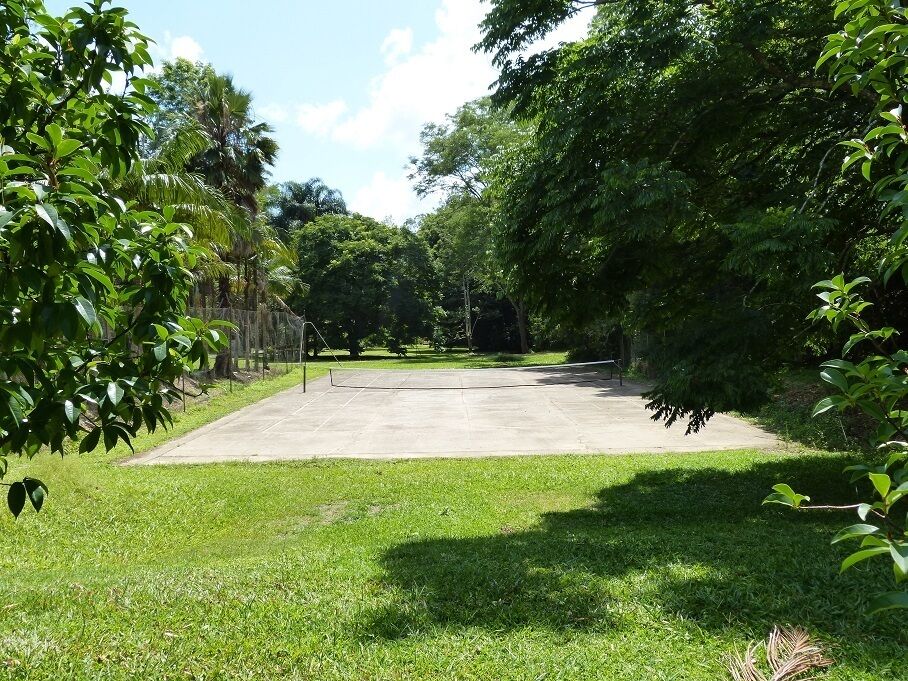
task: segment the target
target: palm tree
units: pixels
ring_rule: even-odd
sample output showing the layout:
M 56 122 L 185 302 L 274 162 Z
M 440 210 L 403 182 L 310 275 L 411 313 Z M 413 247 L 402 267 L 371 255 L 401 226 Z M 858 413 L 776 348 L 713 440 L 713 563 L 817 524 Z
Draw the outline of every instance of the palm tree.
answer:
M 268 167 L 274 163 L 278 150 L 277 142 L 268 135 L 274 131 L 267 123 L 256 122 L 252 113 L 252 97 L 250 92 L 235 87 L 231 76 L 214 74 L 208 76 L 201 100 L 197 102 L 194 113 L 202 129 L 210 139 L 210 145 L 194 158 L 191 166 L 202 175 L 208 184 L 219 189 L 238 206 L 247 210 L 253 219 L 258 212 L 257 192 L 264 187 L 269 173 Z
M 347 206 L 340 191 L 329 187 L 319 178 L 313 178 L 305 182 L 287 182 L 277 186 L 276 194 L 266 207 L 270 222 L 284 242 L 289 244 L 292 231 L 297 228 L 313 221 L 318 217 L 327 214 L 347 214 Z
M 252 97 L 250 93 L 235 86 L 230 75 L 208 74 L 193 112 L 201 130 L 208 136 L 209 144 L 190 162 L 190 169 L 199 173 L 209 185 L 217 189 L 235 205 L 245 216 L 248 228 L 242 238 L 235 238 L 228 249 L 222 253 L 222 260 L 247 274 L 249 262 L 256 260 L 258 243 L 254 237 L 258 205 L 257 194 L 265 185 L 269 173 L 268 168 L 274 163 L 278 149 L 277 142 L 269 135 L 274 131 L 267 123 L 256 122 L 252 112 Z M 224 270 L 218 278 L 218 306 L 224 308 L 233 307 L 230 271 Z M 223 377 L 229 373 L 228 354 L 218 355 L 215 365 L 216 374 Z
M 161 211 L 167 206 L 174 211 L 173 220 L 192 226 L 194 244 L 202 249 L 203 254 L 195 265 L 196 289 L 203 299 L 213 283 L 223 276 L 232 276 L 235 272 L 234 266 L 221 258 L 221 254 L 229 252 L 235 242 L 248 237 L 250 227 L 247 215 L 219 190 L 208 184 L 202 176 L 187 169 L 194 157 L 209 147 L 210 140 L 194 120 L 183 118 L 162 144 L 149 148 L 147 155 L 132 165 L 129 171 L 119 184 L 121 194 L 141 207 Z
M 264 302 L 285 311 L 291 311 L 284 299 L 292 292 L 298 283 L 293 269 L 297 261 L 296 252 L 279 239 L 271 226 L 260 217 L 252 224 L 252 228 L 248 236 L 238 243 L 235 250 L 242 255 L 242 275 L 237 277 L 237 295 L 242 297 L 245 309 L 256 309 Z
M 210 140 L 194 121 L 186 120 L 162 145 L 133 165 L 119 184 L 121 192 L 140 206 L 159 210 L 165 207 L 174 208 L 174 220 L 187 223 L 193 227 L 195 240 L 202 245 L 214 248 L 229 247 L 236 235 L 245 231 L 246 222 L 243 216 L 221 191 L 207 183 L 204 177 L 187 169 L 194 157 L 208 147 Z

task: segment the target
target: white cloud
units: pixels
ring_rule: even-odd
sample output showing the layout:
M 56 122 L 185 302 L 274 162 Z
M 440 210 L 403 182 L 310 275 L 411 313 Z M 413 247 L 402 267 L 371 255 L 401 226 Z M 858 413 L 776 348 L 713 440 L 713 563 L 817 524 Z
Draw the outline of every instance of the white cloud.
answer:
M 164 35 L 164 41 L 159 47 L 159 51 L 165 60 L 171 60 L 179 58 L 186 59 L 193 62 L 201 60 L 204 53 L 203 49 L 197 41 L 192 37 L 188 35 L 174 36 L 167 30 Z
M 488 9 L 480 0 L 442 0 L 435 17 L 440 36 L 413 53 L 413 34 L 411 29 L 393 29 L 381 44 L 380 51 L 385 57 L 387 69 L 371 81 L 367 105 L 348 113 L 339 101 L 321 105 L 308 104 L 301 107 L 300 125 L 307 131 L 329 136 L 334 140 L 359 149 L 371 149 L 383 146 L 394 147 L 409 155 L 418 151 L 418 133 L 427 122 L 438 122 L 465 102 L 486 95 L 497 76 L 488 55 L 473 53 L 472 48 L 483 36 L 478 26 Z M 584 37 L 591 13 L 582 11 L 528 51 L 534 52 Z
M 389 60 L 387 70 L 371 81 L 368 103 L 339 122 L 332 132 L 333 139 L 357 148 L 366 149 L 387 145 L 402 148 L 408 153 L 416 152 L 419 131 L 425 123 L 440 120 L 464 102 L 486 94 L 490 84 L 495 78 L 495 72 L 486 56 L 473 53 L 471 48 L 479 38 L 478 24 L 484 16 L 485 8 L 476 0 L 443 0 L 435 15 L 440 36 L 418 50 L 396 55 L 394 60 Z M 393 30 L 382 46 L 402 45 L 402 40 Z
M 182 58 L 194 62 L 200 60 L 203 54 L 203 48 L 192 37 L 188 36 L 177 36 L 172 39 L 169 46 L 169 50 L 172 58 Z
M 180 58 L 195 62 L 203 59 L 204 51 L 200 44 L 192 37 L 188 35 L 174 36 L 169 31 L 165 31 L 163 40 L 151 45 L 150 50 L 155 62 L 156 70 L 160 68 L 161 64 L 166 61 L 170 61 Z
M 388 150 L 403 167 L 409 156 L 419 154 L 419 132 L 426 123 L 439 122 L 466 102 L 485 95 L 498 76 L 489 55 L 473 52 L 472 47 L 483 38 L 479 26 L 489 8 L 482 0 L 441 0 L 436 15 L 438 37 L 414 50 L 412 29 L 394 29 L 386 37 L 378 50 L 385 60 L 385 70 L 371 80 L 366 104 L 351 111 L 343 100 L 322 104 L 306 104 L 299 107 L 297 121 L 304 130 L 358 150 Z M 395 177 L 379 172 L 374 174 L 370 182 L 356 191 L 350 205 L 357 211 L 382 219 L 389 216 L 399 221 L 430 209 L 435 205 L 417 199 L 406 176 Z M 588 10 L 578 14 L 526 52 L 533 53 L 584 37 L 593 12 Z
M 437 199 L 420 200 L 413 190 L 412 183 L 404 172 L 398 177 L 390 177 L 380 170 L 374 174 L 369 183 L 355 192 L 349 203 L 350 210 L 381 220 L 388 218 L 396 224 L 402 224 L 406 219 L 431 210 L 437 205 Z
M 275 123 L 281 123 L 286 121 L 289 116 L 287 109 L 282 105 L 274 103 L 269 103 L 269 104 L 262 106 L 256 108 L 258 115 L 270 122 Z
M 401 57 L 410 53 L 412 49 L 413 41 L 413 33 L 412 28 L 408 28 L 402 29 L 393 29 L 385 39 L 381 46 L 380 51 L 383 56 L 384 54 L 386 64 L 391 65 L 395 64 Z
M 326 104 L 318 105 L 306 104 L 298 106 L 296 120 L 299 126 L 308 133 L 323 136 L 329 134 L 336 126 L 338 121 L 348 109 L 347 103 L 342 100 L 336 100 Z

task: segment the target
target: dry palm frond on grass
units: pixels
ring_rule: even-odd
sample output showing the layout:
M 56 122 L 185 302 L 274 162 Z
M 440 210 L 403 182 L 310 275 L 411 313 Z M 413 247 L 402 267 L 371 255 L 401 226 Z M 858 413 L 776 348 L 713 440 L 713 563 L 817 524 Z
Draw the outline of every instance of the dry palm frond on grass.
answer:
M 825 656 L 820 647 L 812 642 L 807 632 L 800 628 L 785 628 L 775 627 L 766 641 L 749 645 L 743 656 L 732 655 L 728 660 L 728 668 L 733 681 L 809 681 L 808 673 L 821 670 L 831 665 L 833 661 Z M 771 675 L 765 675 L 758 664 L 757 657 L 760 648 L 765 648 L 765 656 Z

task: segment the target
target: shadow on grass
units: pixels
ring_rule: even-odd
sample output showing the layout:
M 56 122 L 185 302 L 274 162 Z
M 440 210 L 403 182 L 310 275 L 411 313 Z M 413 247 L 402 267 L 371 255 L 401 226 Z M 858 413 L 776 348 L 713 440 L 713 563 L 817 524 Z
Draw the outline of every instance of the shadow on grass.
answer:
M 841 456 L 777 460 L 744 470 L 674 468 L 642 472 L 625 484 L 602 489 L 591 507 L 545 514 L 535 527 L 514 532 L 506 528 L 492 537 L 416 540 L 393 547 L 382 556 L 387 596 L 385 604 L 362 619 L 357 626 L 364 637 L 399 638 L 420 633 L 432 625 L 482 627 L 497 631 L 524 628 L 602 630 L 635 626 L 635 621 L 677 616 L 714 631 L 731 630 L 761 637 L 775 623 L 806 625 L 811 631 L 885 649 L 908 642 L 895 615 L 885 615 L 871 623 L 859 614 L 865 597 L 890 585 L 891 574 L 882 563 L 838 577 L 837 566 L 844 552 L 828 543 L 834 531 L 853 520 L 847 513 L 813 515 L 760 505 L 771 485 L 784 480 L 818 499 L 847 500 L 854 496 L 840 472 L 847 463 Z M 873 642 L 865 637 L 873 629 Z

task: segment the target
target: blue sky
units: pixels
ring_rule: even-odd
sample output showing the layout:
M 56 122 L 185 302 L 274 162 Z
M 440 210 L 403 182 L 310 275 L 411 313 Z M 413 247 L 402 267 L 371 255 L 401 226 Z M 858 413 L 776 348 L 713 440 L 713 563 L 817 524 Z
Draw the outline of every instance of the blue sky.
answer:
M 307 0 L 119 0 L 115 4 L 129 8 L 132 20 L 157 43 L 154 55 L 157 63 L 177 56 L 211 62 L 218 71 L 232 73 L 238 85 L 252 91 L 258 115 L 274 125 L 281 152 L 272 176 L 273 181 L 302 180 L 317 176 L 341 190 L 351 208 L 381 220 L 390 217 L 398 222 L 431 208 L 433 201 L 418 202 L 406 177 L 407 158 L 419 152 L 418 133 L 425 122 L 439 121 L 465 101 L 484 95 L 496 76 L 487 56 L 473 54 L 469 48 L 481 38 L 477 25 L 486 12 L 481 0 L 346 0 L 342 2 Z M 589 17 L 579 17 L 546 41 L 546 45 L 580 36 Z M 76 0 L 48 0 L 49 8 L 60 12 Z

